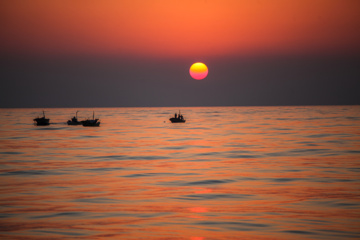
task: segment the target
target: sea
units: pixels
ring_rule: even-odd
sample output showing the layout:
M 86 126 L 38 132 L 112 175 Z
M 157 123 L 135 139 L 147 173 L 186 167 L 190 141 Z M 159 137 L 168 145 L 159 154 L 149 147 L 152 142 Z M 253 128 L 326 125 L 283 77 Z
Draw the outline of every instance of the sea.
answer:
M 0 239 L 134 239 L 166 240 L 260 239 L 264 240 L 283 239 L 360 239 L 360 105 L 350 106 L 291 106 L 269 107 L 191 107 L 107 108 L 64 108 L 0 109 Z M 98 127 L 68 126 L 65 122 L 75 115 L 76 111 L 80 120 L 92 117 L 93 111 L 102 124 Z M 42 115 L 42 110 L 50 120 L 50 126 L 34 126 L 33 119 Z M 170 123 L 169 118 L 180 111 L 187 123 Z

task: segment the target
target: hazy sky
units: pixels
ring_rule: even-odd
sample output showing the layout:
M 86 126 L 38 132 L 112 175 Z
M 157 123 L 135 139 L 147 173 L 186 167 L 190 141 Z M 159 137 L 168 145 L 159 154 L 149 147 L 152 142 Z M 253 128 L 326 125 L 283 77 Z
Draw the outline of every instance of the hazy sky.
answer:
M 250 0 L 103 0 L 99 1 L 75 0 L 2 0 L 0 4 L 0 74 L 2 85 L 0 89 L 0 107 L 99 107 L 144 106 L 210 106 L 233 105 L 303 105 L 326 104 L 360 104 L 360 1 L 354 0 Z M 208 77 L 200 81 L 192 79 L 189 74 L 191 64 L 198 61 L 204 62 L 209 68 Z

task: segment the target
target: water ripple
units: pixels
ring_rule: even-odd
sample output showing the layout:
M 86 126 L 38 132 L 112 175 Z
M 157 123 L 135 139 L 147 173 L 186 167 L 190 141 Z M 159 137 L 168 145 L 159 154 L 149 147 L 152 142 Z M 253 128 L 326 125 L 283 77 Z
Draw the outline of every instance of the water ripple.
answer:
M 188 195 L 183 195 L 185 196 L 175 198 L 175 199 L 195 201 L 210 200 L 230 200 L 232 199 L 243 200 L 246 198 L 252 197 L 254 195 L 244 194 L 192 194 Z
M 43 175 L 61 175 L 66 173 L 52 171 L 40 170 L 24 170 L 22 171 L 14 171 L 4 172 L 0 174 L 0 176 L 6 176 L 13 175 L 26 176 Z

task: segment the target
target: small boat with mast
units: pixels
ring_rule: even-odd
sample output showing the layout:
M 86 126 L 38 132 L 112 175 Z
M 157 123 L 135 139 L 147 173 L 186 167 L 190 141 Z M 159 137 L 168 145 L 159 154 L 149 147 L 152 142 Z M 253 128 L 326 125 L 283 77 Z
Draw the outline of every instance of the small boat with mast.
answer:
M 89 119 L 82 121 L 81 122 L 84 127 L 97 127 L 101 124 L 100 123 L 99 119 L 95 119 L 94 116 L 94 110 L 93 113 L 93 119 Z
M 78 121 L 77 114 L 79 111 L 76 111 L 76 116 L 75 116 L 69 120 L 67 122 L 68 125 L 80 125 L 83 123 L 80 121 Z
M 179 109 L 179 114 L 175 113 L 174 115 L 175 116 L 169 119 L 172 123 L 185 123 L 186 121 L 183 116 L 180 112 L 180 111 Z
M 34 119 L 33 120 L 35 125 L 40 126 L 45 126 L 50 124 L 50 119 L 49 119 L 45 117 L 45 113 L 43 110 L 43 115 L 42 117 L 38 117 Z

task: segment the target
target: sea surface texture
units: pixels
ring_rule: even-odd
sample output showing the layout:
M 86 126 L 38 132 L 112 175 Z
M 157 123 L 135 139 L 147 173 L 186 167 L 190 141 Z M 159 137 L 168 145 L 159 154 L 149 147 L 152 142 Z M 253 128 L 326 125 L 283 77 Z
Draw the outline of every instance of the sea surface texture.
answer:
M 164 239 L 184 240 L 242 239 L 360 239 L 360 106 L 313 106 L 309 107 L 189 107 L 180 109 L 187 123 L 172 123 L 168 121 L 180 108 L 104 108 L 88 109 L 52 108 L 44 109 L 51 122 L 50 126 L 33 126 L 33 118 L 42 115 L 42 109 L 0 109 L 0 239 Z M 92 110 L 101 122 L 100 127 L 69 126 L 65 123 L 78 111 L 79 120 L 92 116 Z

